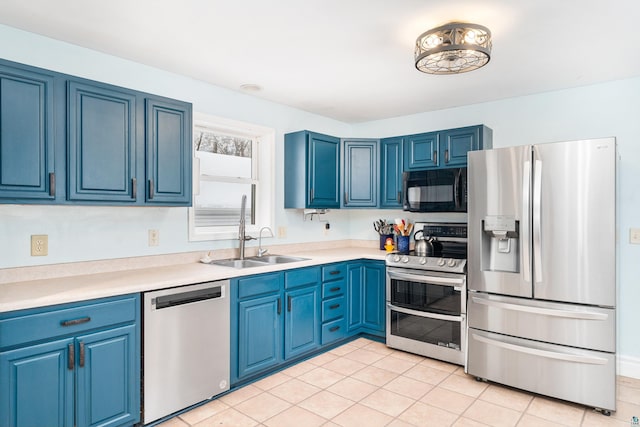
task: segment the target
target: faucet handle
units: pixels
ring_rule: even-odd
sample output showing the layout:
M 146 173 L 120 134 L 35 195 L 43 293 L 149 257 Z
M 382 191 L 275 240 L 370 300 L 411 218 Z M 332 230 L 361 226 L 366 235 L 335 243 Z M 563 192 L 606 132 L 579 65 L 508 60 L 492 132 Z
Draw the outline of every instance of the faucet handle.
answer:
M 258 252 L 257 256 L 260 257 L 261 257 L 267 253 L 268 251 L 268 249 L 266 248 L 262 249 L 259 249 Z

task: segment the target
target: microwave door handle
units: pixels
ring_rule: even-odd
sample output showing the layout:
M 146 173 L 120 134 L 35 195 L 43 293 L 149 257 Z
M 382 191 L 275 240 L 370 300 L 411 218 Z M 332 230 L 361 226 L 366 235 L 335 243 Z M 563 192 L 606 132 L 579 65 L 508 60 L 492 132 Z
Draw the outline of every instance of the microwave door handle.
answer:
M 460 192 L 462 175 L 461 170 L 462 169 L 458 169 L 456 176 L 454 180 L 454 198 L 455 208 L 458 209 L 460 208 L 460 204 L 461 198 L 459 192 Z

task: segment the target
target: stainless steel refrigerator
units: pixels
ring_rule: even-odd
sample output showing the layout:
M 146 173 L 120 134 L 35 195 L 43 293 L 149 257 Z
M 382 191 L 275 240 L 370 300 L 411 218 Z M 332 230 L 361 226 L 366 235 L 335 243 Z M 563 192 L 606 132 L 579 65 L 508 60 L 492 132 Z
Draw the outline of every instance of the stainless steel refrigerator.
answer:
M 468 341 L 467 372 L 476 377 L 601 409 L 606 413 L 616 409 L 616 146 L 615 138 L 607 138 L 504 148 L 469 153 L 468 176 L 469 199 L 468 228 Z

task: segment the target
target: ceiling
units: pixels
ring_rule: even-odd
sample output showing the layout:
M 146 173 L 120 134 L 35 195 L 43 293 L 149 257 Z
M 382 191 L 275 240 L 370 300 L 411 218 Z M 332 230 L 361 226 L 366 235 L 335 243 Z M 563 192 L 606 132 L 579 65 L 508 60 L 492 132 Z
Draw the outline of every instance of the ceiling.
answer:
M 259 85 L 261 90 L 243 92 L 262 98 L 349 123 L 369 121 L 632 77 L 640 75 L 640 55 L 637 48 L 637 21 L 640 16 L 640 2 L 633 0 L 393 0 L 182 0 L 120 0 L 98 1 L 76 0 L 3 0 L 0 6 L 0 23 L 187 76 L 241 92 L 244 84 Z M 441 76 L 423 74 L 414 68 L 413 49 L 416 37 L 426 30 L 451 21 L 471 22 L 487 26 L 493 33 L 492 59 L 485 68 L 465 74 Z

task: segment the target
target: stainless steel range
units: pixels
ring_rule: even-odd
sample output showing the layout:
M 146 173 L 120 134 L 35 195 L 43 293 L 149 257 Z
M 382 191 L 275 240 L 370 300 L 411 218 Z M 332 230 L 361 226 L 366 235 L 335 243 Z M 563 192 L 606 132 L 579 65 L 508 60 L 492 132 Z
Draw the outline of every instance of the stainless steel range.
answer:
M 386 256 L 387 276 L 386 340 L 388 346 L 394 348 L 461 365 L 464 365 L 466 349 L 466 279 L 467 225 L 462 223 L 416 223 L 414 229 L 417 234 L 422 229 L 422 236 L 435 239 L 430 245 L 431 250 L 424 256 L 411 252 L 407 255 L 392 253 Z

